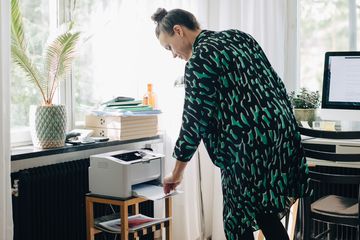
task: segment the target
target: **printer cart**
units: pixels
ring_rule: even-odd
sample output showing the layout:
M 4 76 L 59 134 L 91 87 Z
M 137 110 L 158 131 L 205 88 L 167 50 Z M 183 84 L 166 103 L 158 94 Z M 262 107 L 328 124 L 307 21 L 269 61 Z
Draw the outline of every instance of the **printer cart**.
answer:
M 159 223 L 139 229 L 134 232 L 129 232 L 128 221 L 129 214 L 128 213 L 128 206 L 132 207 L 134 214 L 139 214 L 139 203 L 146 201 L 146 199 L 137 197 L 132 197 L 127 199 L 123 199 L 115 197 L 98 195 L 90 193 L 86 195 L 86 214 L 87 236 L 87 240 L 94 240 L 96 234 L 102 231 L 94 227 L 94 203 L 109 204 L 115 205 L 120 207 L 121 229 L 121 240 L 138 239 L 143 236 L 151 232 L 165 228 L 166 236 L 166 240 L 172 240 L 172 200 L 171 196 L 165 199 L 165 217 L 170 219 L 164 222 Z

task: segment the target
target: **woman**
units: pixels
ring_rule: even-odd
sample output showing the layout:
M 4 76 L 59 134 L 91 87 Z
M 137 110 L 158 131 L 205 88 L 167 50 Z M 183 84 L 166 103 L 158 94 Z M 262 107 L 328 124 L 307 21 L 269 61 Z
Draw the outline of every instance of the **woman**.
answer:
M 177 159 L 175 167 L 171 174 L 164 179 L 164 190 L 166 194 L 175 188 L 181 182 L 186 163 L 191 159 L 202 139 L 213 163 L 221 169 L 224 208 L 223 217 L 225 233 L 228 239 L 253 239 L 253 231 L 260 228 L 268 240 L 290 239 L 278 217 L 289 208 L 289 197 L 302 197 L 308 193 L 308 182 L 307 167 L 301 144 L 301 140 L 283 82 L 271 66 L 260 46 L 249 34 L 236 30 L 216 32 L 201 29 L 195 17 L 189 12 L 179 9 L 175 9 L 168 12 L 164 9 L 158 9 L 151 18 L 156 22 L 156 35 L 163 47 L 172 52 L 173 56 L 187 61 L 185 69 L 185 99 L 182 125 L 173 156 Z

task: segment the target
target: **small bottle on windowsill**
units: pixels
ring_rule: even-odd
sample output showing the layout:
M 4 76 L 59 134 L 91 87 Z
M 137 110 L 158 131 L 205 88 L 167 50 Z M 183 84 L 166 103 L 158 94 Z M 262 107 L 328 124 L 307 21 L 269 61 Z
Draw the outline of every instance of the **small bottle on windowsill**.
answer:
M 154 109 L 156 109 L 157 104 L 156 103 L 156 96 L 154 92 L 153 93 L 153 88 L 151 87 L 153 87 L 151 83 L 148 83 L 147 86 L 147 91 L 144 96 L 143 99 L 143 104 L 146 105 L 150 106 Z

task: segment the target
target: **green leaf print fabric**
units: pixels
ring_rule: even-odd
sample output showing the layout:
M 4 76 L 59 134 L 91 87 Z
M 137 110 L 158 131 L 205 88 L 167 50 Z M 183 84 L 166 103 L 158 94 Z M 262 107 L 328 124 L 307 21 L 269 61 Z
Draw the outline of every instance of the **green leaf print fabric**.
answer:
M 218 32 L 203 30 L 196 39 L 193 45 L 193 53 L 185 68 L 185 98 L 181 130 L 173 154 L 176 159 L 182 161 L 189 161 L 192 157 L 202 139 L 213 163 L 221 169 L 224 204 L 223 218 L 225 231 L 228 239 L 236 239 L 248 227 L 258 230 L 255 216 L 259 213 L 281 213 L 289 209 L 289 197 L 300 197 L 308 195 L 308 170 L 301 144 L 301 140 L 283 82 L 272 67 L 260 46 L 249 34 L 236 30 L 230 30 Z

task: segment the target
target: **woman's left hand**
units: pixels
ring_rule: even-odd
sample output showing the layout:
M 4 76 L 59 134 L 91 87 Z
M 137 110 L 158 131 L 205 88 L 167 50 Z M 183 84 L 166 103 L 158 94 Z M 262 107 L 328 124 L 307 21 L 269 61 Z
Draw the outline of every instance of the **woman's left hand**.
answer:
M 164 183 L 163 185 L 164 193 L 167 194 L 176 189 L 177 186 L 181 183 L 182 177 L 177 177 L 179 178 L 174 177 L 174 176 L 172 173 L 170 174 L 164 178 Z
M 171 174 L 170 174 L 164 178 L 163 185 L 164 193 L 167 194 L 171 192 L 169 191 L 175 190 L 177 186 L 181 183 L 183 177 L 183 173 L 185 168 L 187 164 L 187 162 L 185 162 L 177 160 L 174 168 Z

